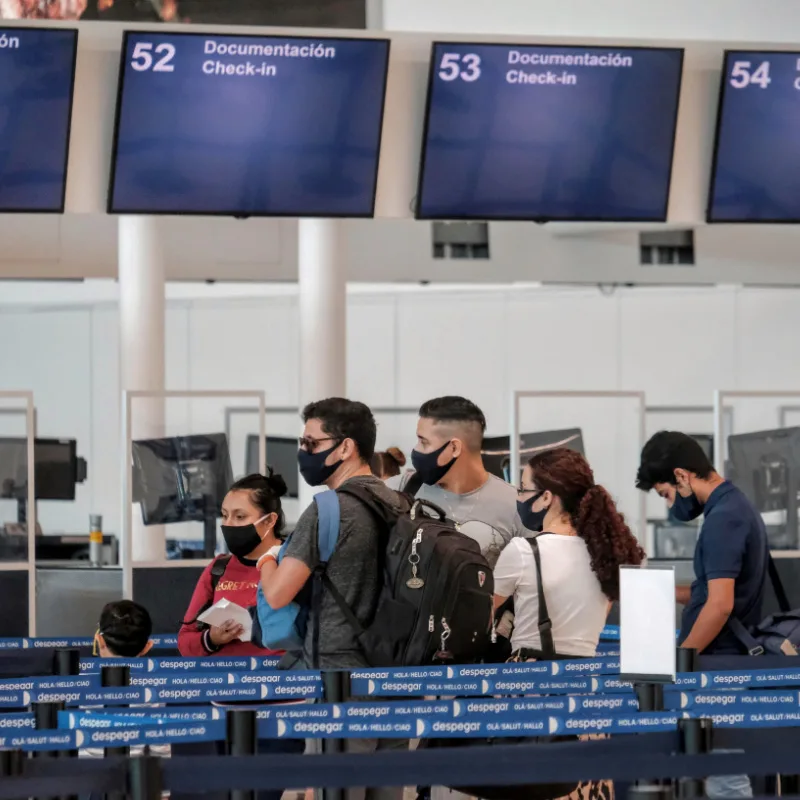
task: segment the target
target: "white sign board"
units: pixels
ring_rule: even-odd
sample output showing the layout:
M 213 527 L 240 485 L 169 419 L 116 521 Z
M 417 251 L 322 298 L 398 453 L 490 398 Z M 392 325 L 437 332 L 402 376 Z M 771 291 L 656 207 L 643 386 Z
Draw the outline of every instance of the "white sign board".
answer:
M 620 570 L 620 674 L 630 677 L 636 676 L 643 680 L 674 681 L 676 674 L 676 640 L 675 633 L 676 611 L 674 567 L 644 567 L 622 566 Z

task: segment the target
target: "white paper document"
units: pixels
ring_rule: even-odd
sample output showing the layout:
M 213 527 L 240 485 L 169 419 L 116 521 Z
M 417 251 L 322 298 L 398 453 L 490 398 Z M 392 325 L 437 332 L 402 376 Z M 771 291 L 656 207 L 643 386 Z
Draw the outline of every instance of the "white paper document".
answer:
M 198 621 L 205 623 L 211 626 L 220 626 L 229 620 L 233 620 L 243 626 L 244 630 L 239 639 L 244 642 L 250 642 L 252 637 L 252 619 L 248 610 L 223 598 L 197 617 Z
M 638 675 L 674 681 L 676 669 L 676 647 L 675 576 L 673 568 L 637 567 L 622 566 L 620 570 L 620 622 L 621 656 L 620 672 L 625 675 Z

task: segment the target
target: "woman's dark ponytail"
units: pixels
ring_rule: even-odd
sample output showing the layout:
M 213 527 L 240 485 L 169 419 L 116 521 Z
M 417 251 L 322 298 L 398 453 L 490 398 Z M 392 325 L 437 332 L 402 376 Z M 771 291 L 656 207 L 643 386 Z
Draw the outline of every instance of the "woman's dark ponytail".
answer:
M 252 502 L 265 514 L 276 513 L 278 518 L 273 530 L 274 535 L 279 539 L 284 539 L 283 531 L 285 527 L 285 518 L 280 498 L 286 495 L 288 490 L 287 484 L 281 475 L 274 473 L 273 469 L 268 467 L 268 475 L 253 474 L 240 479 L 231 486 L 229 491 L 250 491 Z
M 590 555 L 592 569 L 596 575 L 604 593 L 611 601 L 619 600 L 619 568 L 623 565 L 638 565 L 643 561 L 645 554 L 606 489 L 599 485 L 593 485 L 585 494 L 581 500 L 575 520 L 575 527 L 579 535 L 585 542 Z

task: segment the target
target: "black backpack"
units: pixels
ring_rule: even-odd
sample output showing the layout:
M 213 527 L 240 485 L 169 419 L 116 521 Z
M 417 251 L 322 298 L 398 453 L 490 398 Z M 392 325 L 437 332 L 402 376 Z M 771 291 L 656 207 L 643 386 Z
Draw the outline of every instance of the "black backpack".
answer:
M 338 489 L 338 493 L 353 496 L 369 508 L 379 522 L 383 540 L 381 570 L 383 574 L 382 587 L 373 619 L 367 627 L 362 626 L 321 566 L 322 581 L 353 629 L 366 659 L 371 666 L 421 666 L 436 662 L 469 663 L 481 660 L 490 641 L 493 612 L 494 581 L 492 572 L 476 541 L 458 531 L 440 508 L 426 501 L 400 494 L 402 510 L 390 505 L 366 486 L 350 481 Z
M 211 588 L 211 599 L 204 604 L 198 611 L 194 620 L 183 621 L 183 624 L 196 624 L 198 630 L 204 630 L 209 627 L 206 623 L 198 622 L 197 617 L 200 616 L 214 604 L 214 597 L 217 585 L 226 571 L 229 562 L 231 558 L 231 554 L 222 554 L 215 558 L 211 566 L 210 576 Z

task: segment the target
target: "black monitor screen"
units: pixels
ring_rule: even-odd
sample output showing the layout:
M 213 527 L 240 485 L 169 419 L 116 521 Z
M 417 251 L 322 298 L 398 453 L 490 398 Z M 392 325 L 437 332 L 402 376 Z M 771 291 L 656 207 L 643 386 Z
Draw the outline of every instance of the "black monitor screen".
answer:
M 443 42 L 433 44 L 417 213 L 421 219 L 660 221 L 666 220 L 683 57 L 680 49 L 545 46 Z
M 707 214 L 708 222 L 736 223 L 751 222 L 800 222 L 800 199 L 796 177 L 800 172 L 800 149 L 797 145 L 800 126 L 800 52 L 728 51 L 724 57 L 714 159 Z
M 225 434 L 213 434 L 133 441 L 134 501 L 140 503 L 144 524 L 149 525 L 214 519 L 220 516 L 222 502 L 233 481 L 228 445 Z
M 5 44 L 0 50 L 0 211 L 15 212 L 62 212 L 64 207 L 74 74 L 78 34 L 76 30 L 47 28 L 0 28 L 0 38 Z
M 584 446 L 581 429 L 566 429 L 561 430 L 531 433 L 520 434 L 520 471 L 524 466 L 536 453 L 560 447 L 565 447 L 584 454 Z M 501 437 L 486 437 L 483 442 L 482 449 L 482 457 L 485 469 L 489 472 L 509 482 L 517 484 L 519 480 L 519 472 L 513 476 L 509 468 L 510 462 L 510 436 Z
M 730 477 L 755 505 L 758 510 L 763 512 L 780 511 L 797 507 L 797 492 L 800 475 L 800 427 L 771 430 L 729 436 L 728 441 L 730 468 Z M 790 493 L 796 495 L 792 499 Z
M 248 36 L 150 31 L 126 33 L 123 44 L 112 177 L 108 208 L 111 213 L 126 213 L 360 217 L 373 215 L 389 48 L 389 40 L 272 36 Z
M 35 496 L 37 500 L 58 500 L 71 501 L 75 499 L 75 486 L 78 481 L 77 450 L 76 440 L 38 439 L 34 439 L 34 462 Z M 0 498 L 27 500 L 27 440 L 23 438 L 0 438 Z
M 296 438 L 273 437 L 266 437 L 267 464 L 277 474 L 281 475 L 287 484 L 287 498 L 299 498 L 299 484 L 297 454 L 298 450 L 298 442 Z M 247 437 L 245 470 L 247 474 L 260 473 L 260 468 L 258 454 L 258 436 L 252 434 Z

